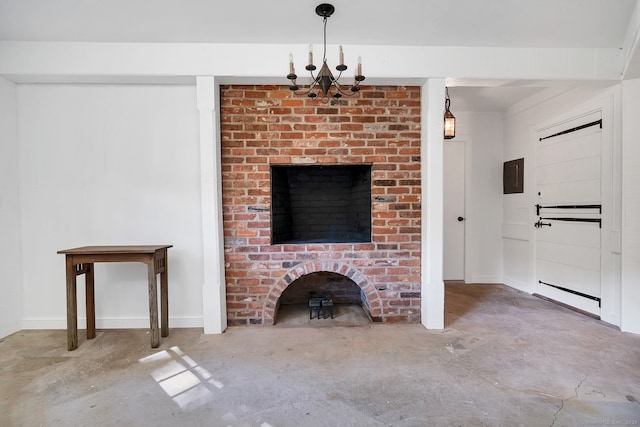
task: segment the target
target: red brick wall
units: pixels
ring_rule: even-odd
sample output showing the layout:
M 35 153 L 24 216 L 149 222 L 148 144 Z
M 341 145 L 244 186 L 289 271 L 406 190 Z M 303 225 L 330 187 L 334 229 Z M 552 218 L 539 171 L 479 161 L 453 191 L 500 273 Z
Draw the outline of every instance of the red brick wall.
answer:
M 375 322 L 419 322 L 420 313 L 420 87 L 363 87 L 359 95 L 330 105 L 323 101 L 312 101 L 303 96 L 293 96 L 285 86 L 221 86 L 221 141 L 227 311 L 229 325 L 261 324 L 270 326 L 275 321 L 280 295 L 294 281 L 309 274 L 325 271 L 341 274 L 353 280 L 362 290 L 365 297 L 364 305 Z M 294 244 L 270 245 L 270 168 L 271 164 L 372 164 L 372 243 Z

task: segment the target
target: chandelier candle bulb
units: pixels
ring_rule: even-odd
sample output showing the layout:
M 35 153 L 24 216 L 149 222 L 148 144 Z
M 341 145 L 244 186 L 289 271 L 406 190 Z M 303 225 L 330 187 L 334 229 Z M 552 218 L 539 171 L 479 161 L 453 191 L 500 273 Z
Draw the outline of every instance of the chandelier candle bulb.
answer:
M 357 60 L 357 75 L 360 76 L 362 75 L 362 58 L 359 56 Z
M 344 63 L 344 59 L 343 48 L 344 47 L 340 46 L 339 51 L 339 65 L 343 65 Z
M 295 74 L 295 72 L 293 60 L 293 56 L 290 52 L 289 57 L 289 73 L 291 74 Z
M 309 65 L 312 65 L 313 63 L 313 45 L 310 44 L 309 47 Z

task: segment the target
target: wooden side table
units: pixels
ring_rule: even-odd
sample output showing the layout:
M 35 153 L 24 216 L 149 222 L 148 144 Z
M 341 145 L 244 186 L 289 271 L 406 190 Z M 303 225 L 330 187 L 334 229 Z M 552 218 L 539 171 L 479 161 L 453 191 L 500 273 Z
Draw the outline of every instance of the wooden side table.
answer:
M 161 336 L 165 337 L 169 335 L 168 316 L 168 266 L 167 249 L 173 245 L 150 245 L 146 246 L 88 246 L 58 251 L 57 254 L 66 254 L 66 288 L 67 310 L 67 351 L 75 350 L 78 346 L 76 277 L 85 273 L 86 295 L 87 339 L 92 339 L 96 336 L 95 327 L 94 262 L 141 262 L 147 264 L 148 268 L 149 303 L 151 342 L 151 348 L 158 348 L 160 341 L 158 326 L 157 285 L 157 274 L 160 274 L 161 324 Z

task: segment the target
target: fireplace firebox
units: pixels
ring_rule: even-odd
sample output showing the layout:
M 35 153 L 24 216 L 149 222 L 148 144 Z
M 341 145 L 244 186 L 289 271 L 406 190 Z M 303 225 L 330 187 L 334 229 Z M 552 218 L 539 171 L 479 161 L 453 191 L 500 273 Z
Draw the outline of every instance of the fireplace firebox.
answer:
M 285 166 L 271 166 L 271 194 L 272 244 L 291 243 L 358 243 L 371 241 L 371 165 L 341 165 Z

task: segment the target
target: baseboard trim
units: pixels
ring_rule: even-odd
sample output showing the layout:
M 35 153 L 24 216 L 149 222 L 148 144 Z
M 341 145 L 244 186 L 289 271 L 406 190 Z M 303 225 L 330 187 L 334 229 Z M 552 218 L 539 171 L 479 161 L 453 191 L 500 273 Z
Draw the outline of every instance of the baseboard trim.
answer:
M 149 328 L 149 319 L 141 317 L 139 318 L 96 318 L 96 329 L 144 329 Z M 27 318 L 22 320 L 22 325 L 21 329 L 27 330 L 50 329 L 67 329 L 66 318 Z M 169 322 L 170 328 L 202 328 L 204 324 L 203 317 L 170 317 Z M 86 318 L 78 317 L 78 329 L 84 329 L 86 324 Z
M 526 283 L 511 279 L 507 278 L 504 278 L 504 282 L 503 282 L 505 285 L 523 292 L 530 294 L 532 294 L 534 290 L 532 286 L 526 284 Z
M 504 283 L 502 279 L 502 277 L 492 276 L 471 276 L 471 283 L 493 284 L 502 284 Z

